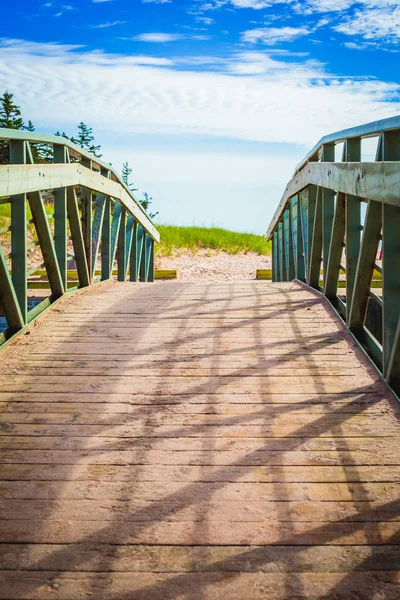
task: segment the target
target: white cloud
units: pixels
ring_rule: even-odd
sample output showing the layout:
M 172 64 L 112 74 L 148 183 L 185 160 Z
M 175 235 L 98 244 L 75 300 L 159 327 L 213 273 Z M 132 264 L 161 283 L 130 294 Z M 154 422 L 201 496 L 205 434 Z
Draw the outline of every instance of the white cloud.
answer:
M 400 7 L 398 1 L 396 6 L 392 4 L 382 7 L 367 6 L 361 10 L 355 11 L 354 15 L 349 18 L 335 27 L 336 31 L 352 36 L 356 35 L 361 36 L 367 40 L 379 40 L 388 43 L 397 43 L 400 38 Z
M 271 142 L 310 144 L 329 131 L 393 115 L 399 110 L 395 101 L 400 85 L 375 80 L 331 79 L 325 76 L 322 66 L 309 62 L 295 64 L 272 59 L 263 53 L 246 53 L 233 56 L 219 66 L 220 72 L 177 70 L 164 63 L 163 69 L 151 58 L 78 51 L 78 47 L 27 43 L 7 40 L 1 45 L 0 62 L 0 88 L 13 90 L 24 111 L 40 130 L 42 126 L 67 130 L 82 120 L 99 130 L 134 134 L 138 132 L 162 134 L 178 134 L 187 133 Z
M 252 8 L 256 10 L 262 9 L 271 6 L 272 3 L 271 0 L 231 0 L 231 2 L 235 7 L 242 8 Z
M 149 42 L 158 43 L 164 43 L 168 42 L 177 41 L 185 37 L 181 34 L 174 34 L 168 33 L 157 32 L 153 33 L 145 33 L 137 35 L 133 39 L 137 41 Z
M 271 46 L 282 42 L 290 42 L 299 37 L 309 35 L 310 31 L 304 27 L 300 27 L 296 28 L 292 27 L 286 27 L 278 28 L 266 27 L 264 28 L 258 28 L 246 31 L 242 33 L 242 41 L 250 43 L 260 43 Z
M 206 35 L 191 35 L 179 34 L 165 33 L 159 32 L 157 33 L 145 33 L 137 35 L 130 39 L 134 41 L 139 41 L 153 43 L 165 43 L 177 41 L 184 39 L 201 40 L 206 40 L 210 37 Z
M 126 23 L 126 21 L 120 21 L 116 20 L 116 21 L 101 23 L 97 25 L 93 25 L 92 28 L 98 28 L 100 29 L 107 28 L 119 25 Z

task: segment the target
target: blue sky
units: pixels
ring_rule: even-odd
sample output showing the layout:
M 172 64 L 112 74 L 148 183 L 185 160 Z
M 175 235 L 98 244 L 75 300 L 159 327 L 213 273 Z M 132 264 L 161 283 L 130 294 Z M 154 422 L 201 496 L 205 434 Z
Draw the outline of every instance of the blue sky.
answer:
M 137 187 L 150 193 L 163 222 L 224 226 L 263 234 L 296 163 L 322 135 L 342 128 L 398 114 L 399 89 L 400 0 L 212 0 L 208 1 L 148 0 L 22 0 L 8 5 L 6 18 L 0 22 L 0 93 L 6 89 L 13 92 L 26 120 L 31 118 L 38 131 L 49 133 L 61 128 L 72 135 L 80 119 L 92 126 L 105 158 L 118 168 L 128 159 Z

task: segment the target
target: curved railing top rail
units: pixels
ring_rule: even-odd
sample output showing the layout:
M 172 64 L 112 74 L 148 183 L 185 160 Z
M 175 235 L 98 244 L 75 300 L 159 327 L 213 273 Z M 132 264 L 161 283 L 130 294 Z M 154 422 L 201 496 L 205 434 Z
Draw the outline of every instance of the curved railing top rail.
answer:
M 317 163 L 321 160 L 322 148 L 324 147 L 331 146 L 354 139 L 359 139 L 371 137 L 376 137 L 386 132 L 400 130 L 400 116 L 397 116 L 372 122 L 326 135 L 320 140 L 296 167 L 292 179 L 287 185 L 266 233 L 267 240 L 271 240 L 274 230 L 275 230 L 290 197 L 294 195 L 300 191 L 304 179 L 304 187 L 309 183 L 314 182 L 306 181 L 310 177 L 302 177 L 302 170 L 308 165 Z M 319 176 L 320 167 L 314 167 L 315 172 L 314 179 L 321 179 L 321 185 L 323 186 L 322 180 L 328 178 L 328 173 L 325 173 L 325 178 Z M 329 152 L 323 162 L 335 162 L 334 152 L 328 157 Z M 336 179 L 340 179 L 340 173 L 336 173 Z M 358 195 L 363 196 L 359 189 L 357 189 Z M 366 198 L 371 197 L 369 189 Z M 356 177 L 359 173 L 355 173 Z M 347 164 L 352 160 L 350 159 Z
M 121 177 L 111 164 L 104 161 L 79 146 L 68 139 L 62 136 L 43 134 L 21 130 L 17 130 L 4 128 L 0 128 L 0 141 L 18 140 L 25 141 L 35 144 L 56 145 L 62 145 L 69 149 L 72 156 L 83 158 L 102 169 L 107 170 L 110 174 L 111 179 L 121 185 L 143 214 L 146 219 L 154 226 L 154 224 L 152 220 L 134 196 L 129 188 L 123 181 Z M 154 234 L 154 230 L 150 229 L 149 233 L 158 241 L 160 240 Z
M 296 167 L 294 174 L 295 174 L 300 170 L 315 156 L 316 156 L 324 144 L 333 143 L 340 143 L 347 139 L 362 137 L 363 138 L 376 136 L 383 132 L 396 129 L 400 129 L 400 116 L 396 116 L 389 118 L 383 119 L 358 126 L 338 131 L 327 135 L 320 139 L 318 143 L 314 146 L 304 158 Z

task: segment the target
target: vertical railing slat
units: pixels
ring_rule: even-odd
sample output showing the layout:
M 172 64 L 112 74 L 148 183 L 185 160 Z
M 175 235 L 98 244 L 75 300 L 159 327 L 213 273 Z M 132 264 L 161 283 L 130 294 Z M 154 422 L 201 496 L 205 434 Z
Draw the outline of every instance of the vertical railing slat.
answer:
M 65 290 L 67 289 L 67 272 L 68 268 L 67 259 L 67 245 L 68 241 L 67 222 L 67 189 L 64 187 L 55 189 L 54 196 L 54 240 L 56 253 L 63 285 Z M 65 163 L 69 162 L 68 150 L 65 146 L 60 144 L 54 146 L 54 163 Z
M 382 210 L 382 294 L 383 302 L 382 321 L 383 375 L 387 374 L 394 344 L 397 326 L 399 320 L 400 304 L 400 208 L 395 206 L 384 203 Z M 400 161 L 400 134 L 397 130 L 393 132 L 385 132 L 382 136 L 382 161 Z
M 276 230 L 273 234 L 272 244 L 273 252 L 272 258 L 273 262 L 272 263 L 273 267 L 272 274 L 272 279 L 275 283 L 276 282 L 280 280 L 279 275 L 278 253 L 278 234 Z
M 8 268 L 4 254 L 0 244 L 0 303 L 4 311 L 8 326 L 13 332 L 23 328 L 26 323 L 26 318 L 24 319 L 10 274 Z
M 154 261 L 155 247 L 154 240 L 149 236 L 148 235 L 149 243 L 149 261 L 147 279 L 148 282 L 154 282 Z
M 138 281 L 138 258 L 139 244 L 141 241 L 141 237 L 139 243 L 139 228 L 138 223 L 134 219 L 132 234 L 131 248 L 130 259 L 130 281 L 134 282 Z
M 103 226 L 104 215 L 106 204 L 106 197 L 102 194 L 97 194 L 95 204 L 92 229 L 92 276 L 94 277 L 99 250 Z
M 109 197 L 105 197 L 105 203 L 104 212 L 102 228 L 101 241 L 101 279 L 102 281 L 110 279 L 112 265 L 111 267 L 111 200 Z
M 345 231 L 346 253 L 346 322 L 348 322 L 356 272 L 356 268 L 360 250 L 361 232 L 361 200 L 357 196 L 347 195 L 346 200 Z M 353 138 L 345 141 L 343 149 L 343 162 L 361 162 L 361 138 Z
M 89 279 L 91 283 L 94 275 L 93 271 L 92 252 L 93 235 L 92 232 L 93 223 L 92 210 L 92 203 L 93 195 L 91 190 L 83 187 L 81 189 L 81 201 L 82 223 L 82 231 L 84 243 L 86 259 L 89 273 Z M 82 159 L 82 165 L 92 171 L 93 166 L 92 161 L 87 159 Z
M 140 275 L 140 281 L 142 282 L 146 282 L 147 280 L 146 274 L 147 256 L 147 245 L 146 240 L 147 236 L 145 231 L 143 229 L 142 246 L 139 269 Z
M 382 220 L 382 208 L 381 203 L 370 200 L 368 206 L 365 220 L 360 252 L 357 264 L 354 287 L 352 296 L 348 322 L 348 327 L 354 332 L 362 331 L 368 300 L 369 292 L 373 274 L 380 237 Z
M 67 210 L 68 218 L 71 234 L 71 238 L 73 246 L 79 281 L 81 287 L 85 287 L 90 285 L 90 279 L 83 236 L 76 192 L 74 187 L 67 187 Z
M 296 216 L 294 223 L 295 230 L 293 235 L 296 240 L 296 257 L 295 261 L 296 277 L 299 281 L 305 282 L 305 257 L 303 240 L 303 236 L 301 214 L 301 209 L 300 198 L 298 194 L 295 198 L 292 206 Z
M 293 280 L 295 276 L 294 267 L 293 247 L 293 243 L 291 221 L 291 211 L 290 206 L 285 210 L 283 224 L 284 230 L 285 254 L 287 280 L 289 281 Z
M 12 281 L 23 322 L 27 323 L 27 223 L 26 194 L 19 194 L 11 197 L 11 263 Z M 26 164 L 27 160 L 27 149 L 26 142 L 18 140 L 12 140 L 10 144 L 10 162 L 13 164 Z
M 325 281 L 325 286 L 324 293 L 331 301 L 337 296 L 337 292 L 343 248 L 343 244 L 345 232 L 345 203 L 346 201 L 344 193 L 338 193 L 337 196 L 329 250 L 328 257 Z
M 322 198 L 323 192 L 321 187 L 318 187 L 317 192 L 315 206 L 313 228 L 310 257 L 310 265 L 308 271 L 307 282 L 310 286 L 319 289 L 319 284 L 321 263 L 322 251 Z
M 126 281 L 126 250 L 127 252 L 126 243 L 127 229 L 126 210 L 123 208 L 121 208 L 121 212 L 119 232 L 118 237 L 118 281 Z

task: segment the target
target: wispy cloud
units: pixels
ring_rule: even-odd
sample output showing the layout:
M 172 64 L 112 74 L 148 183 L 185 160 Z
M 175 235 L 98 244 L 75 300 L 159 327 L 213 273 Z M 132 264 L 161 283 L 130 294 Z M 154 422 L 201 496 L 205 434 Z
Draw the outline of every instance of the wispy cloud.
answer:
M 97 28 L 100 29 L 112 27 L 126 23 L 126 21 L 123 21 L 117 20 L 115 21 L 107 22 L 94 25 L 90 26 L 93 28 Z
M 254 44 L 259 43 L 272 46 L 282 42 L 290 42 L 299 37 L 309 35 L 310 31 L 305 27 L 286 27 L 278 28 L 267 27 L 263 28 L 259 28 L 245 31 L 242 34 L 242 41 Z
M 349 78 L 334 78 L 326 74 L 322 65 L 307 60 L 303 63 L 274 59 L 262 52 L 235 54 L 219 64 L 219 70 L 212 72 L 187 65 L 186 70 L 174 60 L 160 64 L 157 58 L 113 55 L 100 52 L 86 52 L 76 46 L 46 45 L 20 41 L 3 40 L 0 46 L 0 87 L 19 91 L 23 99 L 22 108 L 39 125 L 64 129 L 81 120 L 88 122 L 97 129 L 133 134 L 137 132 L 181 134 L 188 133 L 272 142 L 311 144 L 327 130 L 339 129 L 360 122 L 394 115 L 398 110 L 399 85 L 376 80 Z
M 360 36 L 367 40 L 383 40 L 387 43 L 397 43 L 400 39 L 400 7 L 397 1 L 397 6 L 393 7 L 392 5 L 384 7 L 367 7 L 361 11 L 359 10 L 355 11 L 354 15 L 349 17 L 344 21 L 334 27 L 336 31 L 352 36 Z
M 147 42 L 152 43 L 166 43 L 178 41 L 183 39 L 202 40 L 206 40 L 210 37 L 206 35 L 195 35 L 179 34 L 169 33 L 155 32 L 153 33 L 143 33 L 135 36 L 131 39 L 135 41 Z
M 152 33 L 143 33 L 133 37 L 132 40 L 146 42 L 162 43 L 166 43 L 180 40 L 185 36 L 182 34 L 175 34 L 169 33 L 156 32 Z

